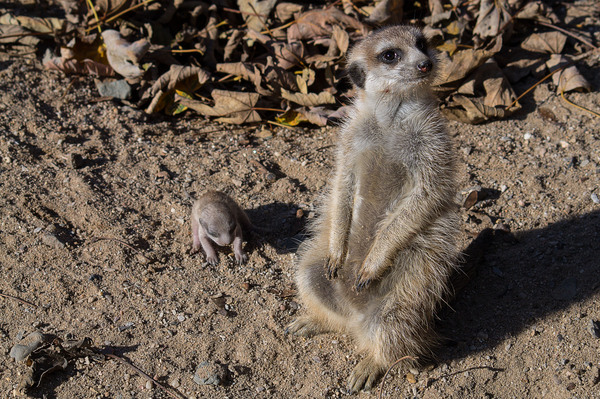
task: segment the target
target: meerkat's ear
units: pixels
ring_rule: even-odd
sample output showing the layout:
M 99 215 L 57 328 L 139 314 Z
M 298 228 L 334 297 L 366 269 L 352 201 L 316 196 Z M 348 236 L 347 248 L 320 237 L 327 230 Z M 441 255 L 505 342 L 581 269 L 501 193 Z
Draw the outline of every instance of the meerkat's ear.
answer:
M 347 69 L 348 70 L 348 74 L 353 83 L 360 89 L 364 89 L 366 77 L 366 69 L 359 62 L 355 61 L 350 63 Z

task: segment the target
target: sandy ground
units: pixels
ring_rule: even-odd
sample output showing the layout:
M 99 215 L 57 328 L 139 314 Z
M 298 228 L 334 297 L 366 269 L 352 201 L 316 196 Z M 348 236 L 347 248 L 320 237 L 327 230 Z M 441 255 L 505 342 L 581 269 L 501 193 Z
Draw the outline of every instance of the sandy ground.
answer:
M 282 329 L 302 310 L 293 295 L 294 253 L 307 221 L 315 215 L 314 202 L 329 181 L 336 129 L 285 129 L 266 125 L 242 128 L 208 123 L 191 114 L 173 119 L 151 116 L 119 102 L 101 101 L 91 79 L 76 80 L 40 69 L 36 61 L 5 59 L 0 62 L 0 292 L 32 303 L 0 296 L 0 397 L 22 397 L 18 386 L 27 367 L 8 357 L 12 346 L 35 329 L 65 339 L 90 338 L 96 351 L 112 350 L 185 398 L 324 398 L 345 396 L 344 383 L 359 358 L 349 337 L 331 332 L 308 339 L 285 336 Z M 478 243 L 482 256 L 470 281 L 441 313 L 437 329 L 445 338 L 436 362 L 416 370 L 394 369 L 386 381 L 383 398 L 600 398 L 600 339 L 594 335 L 593 322 L 600 320 L 600 184 L 600 119 L 568 105 L 543 84 L 523 100 L 523 109 L 510 119 L 478 126 L 449 123 L 461 161 L 461 201 L 474 188 L 487 195 L 470 210 L 462 210 L 464 247 L 486 228 Z M 254 223 L 274 230 L 270 235 L 247 235 L 248 264 L 238 267 L 229 248 L 222 248 L 218 266 L 206 266 L 203 254 L 190 255 L 191 238 L 189 220 L 192 198 L 209 188 L 227 191 L 247 210 Z M 51 398 L 165 398 L 169 395 L 117 360 L 85 356 L 70 360 L 66 369 L 46 376 L 28 395 Z M 600 112 L 600 93 L 572 94 L 570 100 Z M 600 87 L 599 62 L 592 60 L 581 69 L 596 90 Z M 220 385 L 199 385 L 192 379 L 199 365 L 198 377 L 221 377 Z M 374 391 L 356 397 L 377 397 Z

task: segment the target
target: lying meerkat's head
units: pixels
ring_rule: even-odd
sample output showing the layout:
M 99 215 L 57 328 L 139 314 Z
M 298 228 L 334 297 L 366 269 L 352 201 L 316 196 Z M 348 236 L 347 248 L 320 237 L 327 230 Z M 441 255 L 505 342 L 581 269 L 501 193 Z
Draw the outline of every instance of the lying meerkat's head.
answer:
M 436 52 L 430 46 L 427 39 L 419 28 L 412 26 L 391 26 L 373 32 L 352 48 L 348 57 L 348 74 L 354 84 L 360 89 L 370 93 L 391 93 L 395 95 L 399 95 L 424 85 L 430 85 L 434 77 L 436 66 Z

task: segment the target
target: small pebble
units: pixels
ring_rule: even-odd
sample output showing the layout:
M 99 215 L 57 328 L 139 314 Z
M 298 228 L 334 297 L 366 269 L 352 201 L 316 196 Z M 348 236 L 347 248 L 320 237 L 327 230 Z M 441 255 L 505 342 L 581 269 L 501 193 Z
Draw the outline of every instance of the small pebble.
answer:
M 245 282 L 241 284 L 241 288 L 245 291 L 247 292 L 251 289 L 251 285 L 247 282 Z
M 151 380 L 147 380 L 146 385 L 145 383 L 145 387 L 147 390 L 151 390 L 152 389 L 154 384 L 153 383 Z
M 596 338 L 600 338 L 600 323 L 599 321 L 595 321 L 592 319 L 591 318 L 588 324 L 588 330 L 593 337 Z
M 201 385 L 221 385 L 225 378 L 226 377 L 225 370 L 221 365 L 214 362 L 204 361 L 198 365 L 194 375 L 193 380 L 196 384 Z
M 529 140 L 533 138 L 533 135 L 529 133 L 525 133 L 523 136 L 524 140 Z
M 592 192 L 591 197 L 592 201 L 596 204 L 600 204 L 600 200 L 597 194 L 593 193 Z
M 406 379 L 409 383 L 414 384 L 418 381 L 416 380 L 415 376 L 411 373 L 410 372 L 406 374 Z

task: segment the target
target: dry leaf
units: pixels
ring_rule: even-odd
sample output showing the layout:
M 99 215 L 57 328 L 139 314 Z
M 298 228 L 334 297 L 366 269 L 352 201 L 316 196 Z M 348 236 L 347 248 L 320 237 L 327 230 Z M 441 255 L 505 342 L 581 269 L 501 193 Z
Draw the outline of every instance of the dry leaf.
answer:
M 333 26 L 337 26 L 344 29 L 351 28 L 357 30 L 364 31 L 364 25 L 356 19 L 351 17 L 334 7 L 311 10 L 302 14 L 296 18 L 296 23 L 288 28 L 287 34 L 288 42 L 292 42 L 305 39 L 314 39 L 320 37 L 332 37 Z
M 560 32 L 546 32 L 542 33 L 534 33 L 525 39 L 521 45 L 523 49 L 535 52 L 541 52 L 557 54 L 561 53 L 563 49 L 567 39 L 566 35 L 565 35 Z
M 106 45 L 108 62 L 116 72 L 127 78 L 137 78 L 143 75 L 144 71 L 138 67 L 139 60 L 142 58 L 149 48 L 150 44 L 145 38 L 132 43 L 127 42 L 126 40 L 122 39 L 120 33 L 114 30 L 106 30 L 101 34 Z
M 553 12 L 550 6 L 541 1 L 531 1 L 524 5 L 522 9 L 516 14 L 515 18 L 520 19 L 528 19 L 535 20 L 548 23 L 554 23 L 558 22 L 558 18 Z
M 239 49 L 240 45 L 241 45 L 242 39 L 245 33 L 241 30 L 234 30 L 229 37 L 226 45 L 223 51 L 224 53 L 223 57 L 224 61 L 228 61 L 232 59 L 234 52 Z
M 296 14 L 302 11 L 303 7 L 301 5 L 293 3 L 284 2 L 276 4 L 276 8 L 275 15 L 281 22 L 285 22 L 290 19 Z
M 482 37 L 480 38 L 494 37 L 498 36 L 512 17 L 507 10 L 508 6 L 506 0 L 481 0 L 476 24 L 472 34 Z
M 270 13 L 276 3 L 276 0 L 265 0 L 261 1 L 253 0 L 237 0 L 238 7 L 249 29 L 257 31 L 261 31 L 268 28 L 267 20 Z
M 176 101 L 189 108 L 194 110 L 203 115 L 220 117 L 218 121 L 235 124 L 257 122 L 262 120 L 254 108 L 260 96 L 258 93 L 238 92 L 219 90 L 214 89 L 211 94 L 215 102 L 213 107 L 209 106 L 198 101 L 192 100 L 176 95 Z
M 557 87 L 557 93 L 575 91 L 589 91 L 591 86 L 587 80 L 580 74 L 575 65 L 567 67 L 561 71 L 557 72 L 552 76 L 553 82 Z M 551 72 L 565 65 L 569 62 L 565 57 L 559 54 L 552 54 L 550 60 L 546 61 L 546 65 Z
M 21 26 L 27 30 L 42 33 L 53 34 L 64 29 L 66 25 L 66 20 L 57 18 L 40 18 L 24 16 L 15 16 L 10 13 L 5 13 L 0 16 L 0 25 L 10 25 Z
M 316 105 L 329 104 L 333 104 L 336 102 L 334 97 L 331 93 L 327 92 L 322 92 L 318 95 L 314 93 L 302 94 L 304 93 L 292 93 L 284 89 L 281 90 L 281 95 L 283 98 L 306 107 L 311 107 Z
M 113 69 L 109 66 L 89 59 L 85 59 L 81 61 L 74 59 L 65 59 L 61 57 L 54 57 L 43 60 L 43 64 L 46 69 L 61 71 L 66 74 L 80 74 L 96 76 L 114 76 L 115 74 Z
M 337 47 L 342 55 L 346 53 L 348 49 L 349 45 L 349 36 L 347 32 L 338 26 L 336 24 L 333 28 L 333 38 L 337 46 Z
M 16 25 L 0 25 L 0 43 L 7 44 L 13 44 L 31 46 L 36 46 L 40 41 L 39 37 L 32 36 L 30 31 L 20 26 Z
M 440 86 L 451 87 L 456 86 L 461 81 L 470 73 L 482 65 L 502 48 L 502 42 L 501 37 L 497 37 L 490 49 L 470 49 L 458 51 L 452 58 L 450 64 L 444 65 L 441 74 L 443 83 Z
M 375 24 L 398 23 L 402 20 L 404 0 L 379 0 L 376 5 L 372 12 L 367 19 L 368 23 Z
M 192 93 L 201 87 L 211 76 L 203 69 L 199 67 L 191 66 L 171 65 L 170 70 L 164 74 L 155 82 L 151 88 L 146 91 L 142 97 L 142 100 L 152 99 L 150 104 L 144 112 L 151 113 L 157 112 L 167 107 L 172 103 L 175 90 L 180 89 L 188 93 Z
M 478 191 L 476 190 L 472 190 L 467 196 L 463 204 L 463 207 L 468 210 L 469 209 L 477 203 L 478 199 Z
M 456 95 L 452 97 L 452 102 L 447 105 L 447 107 L 442 109 L 442 112 L 450 119 L 466 123 L 475 124 L 494 119 L 502 118 L 510 114 L 510 111 L 504 108 L 490 107 L 484 104 L 480 98 L 471 98 L 461 95 Z

